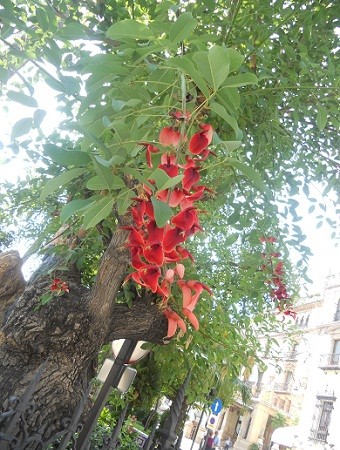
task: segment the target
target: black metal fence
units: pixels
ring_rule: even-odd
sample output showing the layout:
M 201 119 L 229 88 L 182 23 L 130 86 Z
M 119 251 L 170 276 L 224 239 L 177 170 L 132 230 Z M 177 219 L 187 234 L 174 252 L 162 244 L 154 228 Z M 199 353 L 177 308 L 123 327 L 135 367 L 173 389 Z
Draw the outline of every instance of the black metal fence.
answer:
M 91 444 L 91 433 L 96 424 L 100 412 L 105 403 L 109 391 L 107 387 L 110 383 L 110 388 L 115 387 L 118 379 L 116 375 L 121 370 L 121 366 L 125 361 L 125 357 L 121 358 L 119 353 L 115 370 L 112 371 L 112 376 L 117 379 L 114 383 L 110 382 L 109 376 L 102 387 L 85 423 L 80 421 L 90 393 L 90 388 L 84 393 L 72 416 L 62 420 L 62 429 L 54 434 L 52 438 L 46 440 L 38 431 L 31 432 L 28 425 L 29 417 L 35 414 L 34 395 L 46 366 L 47 361 L 42 364 L 21 397 L 11 396 L 4 402 L 0 416 L 0 450 L 92 450 L 96 448 L 107 450 L 122 448 L 119 437 L 127 412 L 128 406 L 125 407 L 110 434 L 104 436 L 101 446 Z M 147 440 L 142 439 L 137 435 L 138 447 L 147 450 L 167 450 L 172 448 L 177 438 L 174 432 L 179 416 L 179 411 L 183 402 L 185 390 L 190 378 L 190 373 L 179 390 L 173 402 L 169 412 L 169 416 L 163 428 L 156 431 L 156 425 Z

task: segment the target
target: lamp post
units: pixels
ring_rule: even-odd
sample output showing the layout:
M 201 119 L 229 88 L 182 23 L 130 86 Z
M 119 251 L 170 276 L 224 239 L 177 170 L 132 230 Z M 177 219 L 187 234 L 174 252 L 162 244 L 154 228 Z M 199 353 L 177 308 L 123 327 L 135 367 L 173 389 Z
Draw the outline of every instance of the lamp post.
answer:
M 82 430 L 79 435 L 76 443 L 75 450 L 87 450 L 88 444 L 93 429 L 109 395 L 113 388 L 118 388 L 125 392 L 132 382 L 136 371 L 126 365 L 140 360 L 148 351 L 141 348 L 144 342 L 140 342 L 126 339 L 127 340 L 113 341 L 112 346 L 113 354 L 115 357 L 114 361 L 107 358 L 104 364 L 106 370 L 101 370 L 98 376 L 103 381 L 103 385 L 92 407 L 88 418 L 84 425 Z M 123 378 L 127 372 L 127 383 L 120 384 Z

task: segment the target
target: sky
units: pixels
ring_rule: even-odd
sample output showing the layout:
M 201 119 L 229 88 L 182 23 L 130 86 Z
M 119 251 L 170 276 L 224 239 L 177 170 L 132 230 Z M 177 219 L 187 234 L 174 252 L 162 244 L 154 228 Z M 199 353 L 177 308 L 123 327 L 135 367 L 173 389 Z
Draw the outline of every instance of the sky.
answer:
M 316 210 L 312 215 L 308 213 L 309 204 L 303 196 L 298 200 L 300 205 L 297 210 L 299 216 L 304 217 L 298 224 L 307 237 L 303 244 L 309 247 L 313 253 L 309 263 L 308 275 L 313 281 L 313 285 L 304 285 L 303 290 L 303 295 L 321 292 L 326 276 L 339 272 L 339 250 L 335 245 L 335 241 L 330 238 L 332 229 L 326 224 L 317 229 L 318 220 L 314 217 L 325 212 Z M 25 176 L 25 170 L 28 164 L 21 153 L 9 163 L 4 162 L 13 155 L 11 150 L 5 147 L 10 143 L 10 135 L 11 129 L 15 122 L 21 118 L 33 116 L 34 108 L 30 108 L 14 103 L 5 104 L 3 98 L 0 102 L 0 140 L 4 146 L 0 151 L 0 182 L 6 179 L 13 181 L 20 177 Z M 62 114 L 57 110 L 56 93 L 42 85 L 37 84 L 35 91 L 35 97 L 38 102 L 39 108 L 45 110 L 47 114 L 41 126 L 43 132 L 47 135 L 53 130 L 54 126 L 62 120 Z M 336 215 L 330 201 L 322 196 L 318 187 L 311 186 L 311 196 L 327 206 L 327 215 L 335 221 Z M 37 263 L 37 262 L 29 261 L 23 269 L 27 277 Z M 27 244 L 22 242 L 17 247 L 22 256 L 27 249 Z M 292 262 L 300 257 L 292 251 L 291 256 Z

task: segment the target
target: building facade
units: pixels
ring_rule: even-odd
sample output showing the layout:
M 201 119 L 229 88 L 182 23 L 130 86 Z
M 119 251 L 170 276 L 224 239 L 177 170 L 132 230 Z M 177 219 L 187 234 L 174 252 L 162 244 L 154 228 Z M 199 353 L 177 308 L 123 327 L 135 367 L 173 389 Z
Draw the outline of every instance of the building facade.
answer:
M 233 426 L 227 431 L 235 440 L 234 450 L 248 450 L 251 444 L 255 443 L 265 450 L 269 450 L 271 446 L 271 439 L 274 429 L 281 424 L 295 426 L 287 429 L 286 447 L 282 445 L 279 449 L 292 448 L 300 450 L 315 449 L 327 449 L 340 450 L 340 275 L 328 277 L 322 294 L 308 299 L 296 308 L 297 316 L 295 326 L 297 331 L 288 339 L 284 333 L 269 337 L 279 342 L 280 354 L 270 355 L 265 360 L 268 368 L 263 372 L 256 371 L 250 380 L 252 392 L 251 408 L 239 408 L 238 426 Z M 226 414 L 226 426 L 234 423 L 234 405 Z M 289 430 L 294 430 L 294 436 L 288 436 Z

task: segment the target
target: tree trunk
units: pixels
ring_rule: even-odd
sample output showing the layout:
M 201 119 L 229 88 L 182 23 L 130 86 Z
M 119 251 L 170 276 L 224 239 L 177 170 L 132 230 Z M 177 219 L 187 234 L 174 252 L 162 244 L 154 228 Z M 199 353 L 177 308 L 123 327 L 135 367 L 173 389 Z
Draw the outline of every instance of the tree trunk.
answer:
M 5 317 L 5 313 L 14 300 L 14 297 L 20 295 L 23 291 L 25 287 L 25 282 L 21 270 L 22 263 L 18 252 L 14 251 L 10 251 L 8 252 L 0 253 L 0 326 L 4 321 Z
M 37 406 L 35 414 L 29 419 L 29 427 L 42 434 L 45 439 L 51 436 L 62 427 L 61 422 L 65 417 L 70 417 L 89 383 L 96 373 L 98 352 L 103 345 L 115 339 L 126 338 L 161 343 L 166 333 L 166 320 L 163 315 L 152 302 L 145 300 L 135 300 L 129 308 L 126 304 L 115 303 L 115 299 L 127 272 L 129 261 L 129 253 L 124 244 L 127 236 L 127 231 L 119 229 L 115 232 L 110 244 L 102 259 L 94 287 L 89 289 L 76 282 L 77 278 L 70 272 L 66 277 L 64 271 L 62 276 L 69 286 L 69 293 L 53 298 L 47 305 L 42 305 L 40 295 L 50 291 L 51 280 L 50 276 L 42 275 L 29 284 L 16 302 L 12 311 L 0 332 L 0 404 L 11 395 L 21 395 L 43 361 L 47 361 L 47 366 L 34 397 Z M 0 278 L 2 272 L 5 285 L 10 286 L 10 280 L 5 269 L 0 268 Z M 10 289 L 0 293 L 0 303 L 10 295 Z M 17 280 L 17 291 L 23 288 L 18 275 Z

